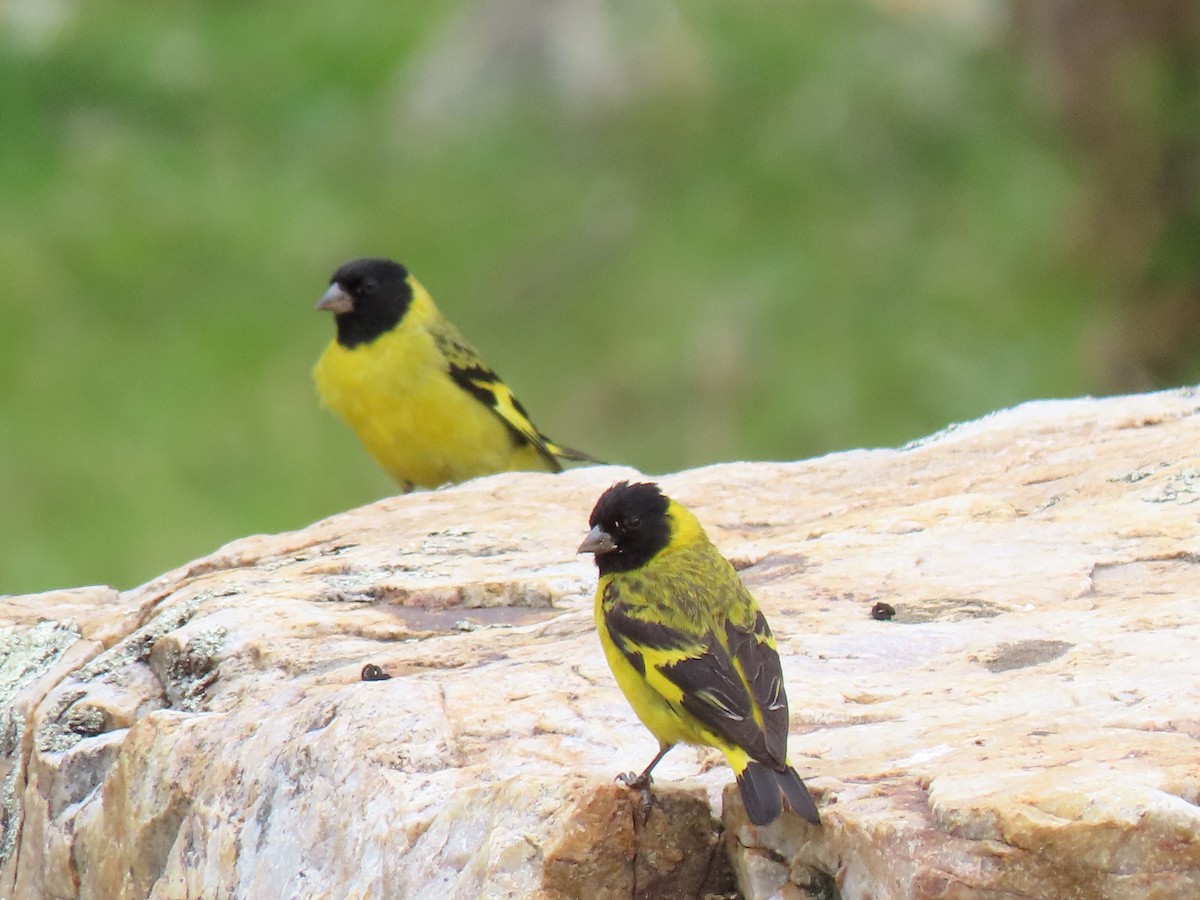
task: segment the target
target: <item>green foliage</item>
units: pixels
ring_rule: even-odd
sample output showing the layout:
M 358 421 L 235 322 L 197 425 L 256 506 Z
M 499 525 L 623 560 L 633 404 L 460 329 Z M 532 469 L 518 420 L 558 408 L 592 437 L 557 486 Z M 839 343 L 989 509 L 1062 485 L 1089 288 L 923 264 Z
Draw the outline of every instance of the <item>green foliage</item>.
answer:
M 845 447 L 892 444 L 1027 398 L 1087 390 L 1080 340 L 1104 313 L 1103 290 L 1073 251 L 1070 213 L 1079 182 L 994 29 L 837 2 L 737 5 L 711 2 L 613 11 L 609 71 L 627 83 L 567 91 L 552 53 L 501 48 L 485 60 L 453 57 L 454 41 L 482 7 L 468 3 L 150 4 L 76 5 L 44 40 L 12 28 L 0 41 L 0 260 L 4 327 L 0 331 L 0 589 L 15 592 L 96 581 L 127 587 L 246 533 L 290 528 L 390 493 L 391 486 L 341 424 L 317 407 L 309 371 L 333 326 L 311 308 L 337 264 L 357 255 L 390 255 L 408 264 L 555 439 L 654 472 L 734 458 L 799 458 Z M 412 99 L 432 66 L 459 73 L 481 67 L 428 111 Z

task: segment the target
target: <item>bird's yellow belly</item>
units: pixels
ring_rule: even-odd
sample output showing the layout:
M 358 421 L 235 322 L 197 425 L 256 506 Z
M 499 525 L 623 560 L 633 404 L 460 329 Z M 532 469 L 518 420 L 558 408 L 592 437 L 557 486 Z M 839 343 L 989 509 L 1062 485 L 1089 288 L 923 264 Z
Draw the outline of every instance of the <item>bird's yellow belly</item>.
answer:
M 440 357 L 426 356 L 437 352 L 410 341 L 405 345 L 385 337 L 349 350 L 334 342 L 329 345 L 317 363 L 314 375 L 322 401 L 350 426 L 371 455 L 397 480 L 408 485 L 432 487 L 501 471 L 546 468 L 545 462 L 531 445 L 514 440 L 513 433 L 493 411 L 458 386 L 449 376 Z
M 693 726 L 693 717 L 682 714 L 637 671 L 613 641 L 604 623 L 601 603 L 596 602 L 596 626 L 607 661 L 619 686 L 640 720 L 662 744 L 684 743 L 698 745 L 714 745 L 713 740 Z

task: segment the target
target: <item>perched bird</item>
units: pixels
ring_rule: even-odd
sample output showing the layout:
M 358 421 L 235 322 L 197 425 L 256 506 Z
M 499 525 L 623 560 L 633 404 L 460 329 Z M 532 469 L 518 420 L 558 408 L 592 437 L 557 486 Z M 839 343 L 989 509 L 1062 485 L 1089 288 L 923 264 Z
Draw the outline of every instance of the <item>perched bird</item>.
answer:
M 359 259 L 339 267 L 316 308 L 334 313 L 337 333 L 314 367 L 314 375 L 321 400 L 350 426 L 370 453 L 406 490 L 463 481 L 481 475 L 512 470 L 561 471 L 560 460 L 598 461 L 584 453 L 558 445 L 537 430 L 520 402 L 434 304 L 426 289 L 402 266 L 386 259 Z
M 589 517 L 591 527 L 578 552 L 593 553 L 600 576 L 595 603 L 596 626 L 609 665 L 635 713 L 660 742 L 660 751 L 639 776 L 620 776 L 630 786 L 647 791 L 653 766 L 678 742 L 718 748 L 732 767 L 748 817 L 756 825 L 770 824 L 782 813 L 782 800 L 809 823 L 821 825 L 815 802 L 787 758 L 788 706 L 776 644 L 763 613 L 733 568 L 710 541 L 694 514 L 662 494 L 657 484 L 619 482 L 602 494 Z

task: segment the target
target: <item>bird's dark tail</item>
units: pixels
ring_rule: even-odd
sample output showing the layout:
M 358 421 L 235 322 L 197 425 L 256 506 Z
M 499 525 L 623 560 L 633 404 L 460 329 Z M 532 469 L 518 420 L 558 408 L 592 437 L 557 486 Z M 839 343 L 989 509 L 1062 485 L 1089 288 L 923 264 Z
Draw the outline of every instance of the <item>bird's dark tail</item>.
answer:
M 577 462 L 589 462 L 602 465 L 608 464 L 607 463 L 582 451 L 560 445 L 543 437 L 546 447 L 554 457 L 568 461 Z
M 776 771 L 758 762 L 751 760 L 737 777 L 737 782 L 748 817 L 752 823 L 758 826 L 770 824 L 778 818 L 782 811 L 782 802 L 785 797 L 792 810 L 810 823 L 819 827 L 821 823 L 816 805 L 804 784 L 794 769 L 789 766 L 783 771 Z

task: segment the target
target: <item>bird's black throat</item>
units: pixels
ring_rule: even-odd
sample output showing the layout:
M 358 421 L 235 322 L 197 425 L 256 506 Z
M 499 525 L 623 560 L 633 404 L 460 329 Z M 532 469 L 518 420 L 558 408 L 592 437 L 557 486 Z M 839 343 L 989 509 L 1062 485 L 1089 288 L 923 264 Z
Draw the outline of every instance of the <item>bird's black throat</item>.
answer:
M 335 316 L 338 344 L 348 349 L 370 343 L 397 326 L 411 306 L 413 291 L 406 268 L 389 260 L 363 259 L 346 264 L 333 274 L 332 283 L 337 285 L 352 299 L 353 309 Z
M 663 540 L 657 547 L 641 546 L 634 546 L 627 549 L 622 547 L 610 552 L 596 555 L 595 562 L 600 575 L 626 572 L 639 569 L 653 559 L 661 549 L 665 548 L 667 541 Z
M 335 316 L 338 344 L 347 349 L 370 343 L 396 326 L 402 317 L 407 306 L 404 307 L 354 311 Z

